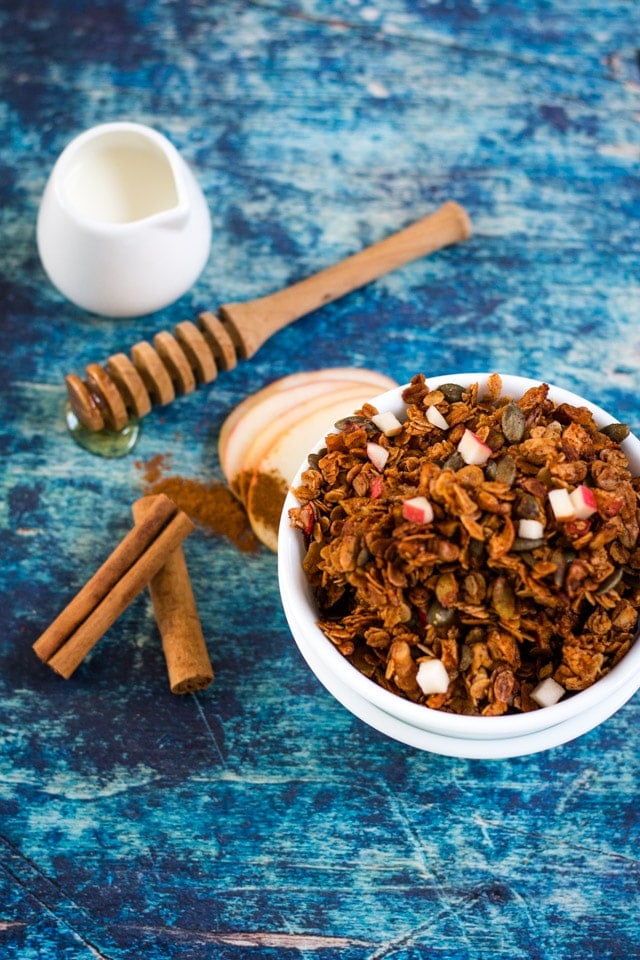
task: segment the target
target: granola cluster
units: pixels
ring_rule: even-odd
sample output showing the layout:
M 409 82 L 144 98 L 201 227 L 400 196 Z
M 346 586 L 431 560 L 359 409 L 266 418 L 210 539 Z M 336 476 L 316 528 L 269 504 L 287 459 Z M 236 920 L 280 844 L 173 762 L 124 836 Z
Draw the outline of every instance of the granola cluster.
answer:
M 622 423 L 599 429 L 587 407 L 553 403 L 546 384 L 537 385 L 515 401 L 503 396 L 501 378 L 493 373 L 481 394 L 477 383 L 467 388 L 451 383 L 431 390 L 421 373 L 405 388 L 406 418 L 402 424 L 368 405 L 335 426 L 339 432 L 326 436 L 326 448 L 311 457 L 295 494 L 300 505 L 290 511 L 291 524 L 301 529 L 305 540 L 304 570 L 317 600 L 320 629 L 346 658 L 379 685 L 407 699 L 449 712 L 488 716 L 530 711 L 590 686 L 620 660 L 634 640 L 640 599 L 639 478 L 634 478 L 620 444 L 629 430 Z

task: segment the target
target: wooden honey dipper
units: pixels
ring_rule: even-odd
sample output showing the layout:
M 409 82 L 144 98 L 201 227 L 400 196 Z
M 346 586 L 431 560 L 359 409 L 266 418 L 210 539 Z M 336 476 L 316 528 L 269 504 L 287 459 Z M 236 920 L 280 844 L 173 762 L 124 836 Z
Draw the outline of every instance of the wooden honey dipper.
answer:
M 207 311 L 197 316 L 197 322 L 183 321 L 170 332 L 162 331 L 153 336 L 153 344 L 143 340 L 132 347 L 129 355 L 116 353 L 102 366 L 94 362 L 86 367 L 84 380 L 73 373 L 65 377 L 71 409 L 80 423 L 89 431 L 122 430 L 132 417 L 142 418 L 156 405 L 163 405 L 216 378 L 218 370 L 232 370 L 239 358 L 248 359 L 274 334 L 292 322 L 403 265 L 437 250 L 466 239 L 471 235 L 471 224 L 467 212 L 455 201 L 448 201 L 432 214 L 379 242 L 310 277 L 270 295 L 247 302 L 221 305 L 218 317 Z

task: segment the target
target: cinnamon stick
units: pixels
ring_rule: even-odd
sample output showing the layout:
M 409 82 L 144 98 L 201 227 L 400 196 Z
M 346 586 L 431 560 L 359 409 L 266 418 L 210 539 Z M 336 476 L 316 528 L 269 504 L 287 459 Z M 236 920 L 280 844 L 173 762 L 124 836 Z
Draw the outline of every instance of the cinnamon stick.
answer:
M 167 557 L 195 529 L 192 522 L 167 496 L 159 497 L 152 509 L 124 538 L 103 564 L 34 644 L 33 649 L 40 658 L 63 677 L 69 678 L 85 657 L 103 635 L 164 564 Z
M 148 584 L 156 619 L 161 636 L 171 692 L 175 694 L 183 694 L 205 689 L 213 681 L 214 673 L 207 650 L 197 610 L 183 549 L 179 545 L 170 553 L 162 567 Z M 135 522 L 143 522 L 153 508 L 157 495 L 142 497 L 133 504 L 132 510 Z

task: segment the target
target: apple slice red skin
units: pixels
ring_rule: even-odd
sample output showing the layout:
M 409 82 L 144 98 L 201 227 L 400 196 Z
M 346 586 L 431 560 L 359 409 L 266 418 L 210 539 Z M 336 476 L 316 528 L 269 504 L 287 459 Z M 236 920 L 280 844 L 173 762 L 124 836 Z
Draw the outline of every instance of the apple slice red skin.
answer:
M 246 398 L 233 409 L 222 424 L 218 443 L 223 453 L 229 435 L 239 421 L 267 397 L 276 393 L 316 381 L 341 381 L 357 383 L 363 381 L 371 384 L 376 388 L 372 396 L 397 386 L 396 382 L 386 375 L 366 368 L 350 367 L 336 367 L 296 373 L 285 376 L 271 382 Z
M 218 444 L 219 458 L 222 471 L 232 489 L 237 488 L 237 479 L 247 468 L 245 461 L 249 449 L 265 428 L 284 412 L 296 411 L 307 400 L 319 395 L 334 394 L 343 388 L 355 388 L 366 385 L 366 393 L 372 397 L 390 388 L 393 382 L 385 375 L 359 368 L 327 368 L 306 374 L 294 374 L 276 381 L 249 397 L 234 409 L 222 425 Z

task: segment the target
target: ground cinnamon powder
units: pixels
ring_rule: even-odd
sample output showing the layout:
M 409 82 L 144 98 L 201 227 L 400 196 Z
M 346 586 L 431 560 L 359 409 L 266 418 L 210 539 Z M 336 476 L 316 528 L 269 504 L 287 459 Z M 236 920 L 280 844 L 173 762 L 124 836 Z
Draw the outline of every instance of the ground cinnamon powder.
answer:
M 170 468 L 171 460 L 171 456 L 167 454 L 157 454 L 148 461 L 135 461 L 136 468 L 142 471 L 144 480 L 146 485 L 151 484 L 161 478 L 166 469 Z
M 261 545 L 252 530 L 244 508 L 228 487 L 223 483 L 214 481 L 207 483 L 194 479 L 177 476 L 163 476 L 164 469 L 170 465 L 170 457 L 159 453 L 147 462 L 136 462 L 136 467 L 143 472 L 144 491 L 147 495 L 163 493 L 176 503 L 179 508 L 184 511 L 196 525 L 213 533 L 230 539 L 239 550 L 248 553 L 256 552 Z
M 250 513 L 254 516 L 273 532 L 276 539 L 282 510 L 288 491 L 288 484 L 280 474 L 274 471 L 260 473 L 255 473 L 249 493 Z

